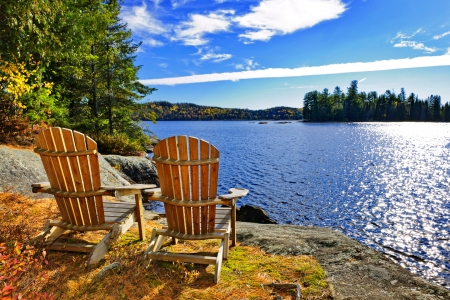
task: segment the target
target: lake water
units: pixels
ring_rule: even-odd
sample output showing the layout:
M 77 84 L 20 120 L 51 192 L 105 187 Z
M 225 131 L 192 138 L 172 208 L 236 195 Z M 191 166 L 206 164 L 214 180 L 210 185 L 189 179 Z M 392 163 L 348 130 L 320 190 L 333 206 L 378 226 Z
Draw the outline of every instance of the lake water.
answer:
M 249 195 L 239 201 L 237 205 L 250 204 L 263 207 L 270 217 L 281 223 L 327 227 L 341 232 L 387 255 L 404 267 L 425 278 L 450 288 L 450 124 L 436 123 L 338 123 L 313 124 L 298 122 L 279 124 L 274 121 L 264 125 L 257 122 L 239 121 L 160 121 L 156 125 L 150 124 L 150 129 L 160 138 L 176 135 L 190 135 L 204 139 L 214 144 L 221 153 L 219 176 L 219 193 L 226 193 L 230 187 L 244 187 L 250 190 Z

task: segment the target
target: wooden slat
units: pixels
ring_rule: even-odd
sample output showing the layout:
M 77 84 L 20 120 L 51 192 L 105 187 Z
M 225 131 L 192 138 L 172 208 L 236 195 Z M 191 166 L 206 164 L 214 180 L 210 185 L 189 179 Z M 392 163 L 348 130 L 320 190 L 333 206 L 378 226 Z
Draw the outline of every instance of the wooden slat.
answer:
M 105 217 L 121 217 L 125 218 L 127 217 L 134 212 L 135 212 L 135 209 L 131 209 L 133 210 L 123 211 L 111 211 L 105 212 Z
M 79 161 L 76 156 L 68 157 L 70 172 L 73 183 L 73 190 L 69 191 L 76 192 L 83 191 L 83 180 L 81 174 Z M 70 152 L 77 152 L 77 148 L 75 147 L 75 143 L 72 130 L 68 129 L 62 129 L 62 138 L 64 142 L 66 150 Z M 92 217 L 87 204 L 87 199 L 84 197 L 77 197 L 80 204 L 84 222 L 85 225 L 90 225 L 94 224 L 92 221 Z M 96 219 L 95 215 L 93 219 Z
M 79 156 L 78 159 L 79 166 L 81 178 L 83 183 L 82 187 L 82 191 L 93 191 L 94 189 L 91 176 L 91 170 L 89 162 L 88 156 Z M 93 225 L 101 223 L 99 221 L 95 204 L 94 197 L 86 197 L 85 201 L 89 212 L 91 224 Z M 76 131 L 73 131 L 73 138 L 75 142 L 75 147 L 77 151 L 83 151 L 87 150 L 86 140 L 85 135 Z
M 175 165 L 171 165 L 172 184 L 174 192 L 174 199 L 182 199 L 182 190 L 180 174 L 180 167 Z M 176 136 L 168 138 L 168 144 L 169 158 L 172 159 L 179 160 L 178 142 Z M 186 232 L 184 213 L 184 208 L 179 206 L 174 208 L 176 216 L 177 227 L 176 227 L 179 232 Z
M 199 166 L 190 166 L 191 190 L 191 196 L 193 201 L 197 201 L 200 200 L 200 194 L 199 183 L 200 185 L 199 176 Z M 198 139 L 193 137 L 189 137 L 189 155 L 191 160 L 199 160 L 199 143 Z M 192 215 L 193 220 L 194 234 L 200 234 L 200 208 L 193 208 L 193 217 Z
M 169 159 L 158 156 L 153 156 L 152 160 L 159 163 L 164 164 L 182 166 L 203 165 L 208 165 L 212 163 L 217 163 L 219 162 L 219 158 L 211 158 L 199 160 L 179 159 Z
M 209 173 L 210 171 L 209 180 L 209 198 L 212 199 L 216 198 L 218 185 L 218 171 L 219 167 L 218 163 L 212 163 L 209 167 Z M 216 206 L 214 205 L 209 207 L 209 216 L 208 225 L 209 231 L 210 231 L 214 230 L 215 224 L 216 210 Z M 215 146 L 211 145 L 210 146 L 210 158 L 219 158 L 219 152 Z
M 173 237 L 178 239 L 187 240 L 196 240 L 215 239 L 224 239 L 224 234 L 220 232 L 213 232 L 202 234 L 185 234 L 175 231 L 168 229 L 157 229 L 156 231 L 158 235 L 161 235 Z
M 88 156 L 89 161 L 92 180 L 94 190 L 98 190 L 101 186 L 100 173 L 100 169 L 98 157 L 98 153 Z M 104 216 L 103 205 L 103 201 L 101 196 L 95 196 L 95 200 L 98 223 L 102 223 L 105 221 Z M 89 137 L 86 136 L 87 150 L 97 150 L 97 146 L 96 142 Z
M 89 226 L 75 225 L 74 224 L 62 221 L 54 220 L 50 220 L 49 225 L 50 226 L 54 226 L 65 229 L 69 230 L 80 231 L 86 231 L 107 230 L 111 230 L 113 226 L 113 225 L 108 224 L 90 225 Z
M 36 148 L 35 147 L 34 152 L 37 153 L 43 156 L 50 156 L 69 157 L 74 157 L 79 156 L 96 154 L 97 150 L 77 151 L 53 151 Z M 64 130 L 68 130 L 66 129 L 61 129 Z
M 51 162 L 54 182 L 53 183 L 51 182 L 52 187 L 56 188 L 60 190 L 65 190 L 65 183 L 61 173 L 61 168 L 59 163 L 59 159 L 56 157 L 48 157 L 49 162 Z M 56 149 L 54 142 L 52 133 L 53 131 L 59 129 L 57 128 L 53 128 L 49 130 L 45 130 L 42 132 L 45 140 L 46 145 L 45 149 L 52 150 L 50 151 L 55 151 Z
M 46 173 L 49 180 L 50 187 L 51 186 L 57 187 L 58 185 L 56 177 L 54 173 L 54 170 L 53 165 L 49 157 L 41 156 L 41 159 Z M 61 214 L 63 220 L 70 222 L 71 221 L 68 215 L 68 213 L 62 198 L 56 197 L 55 197 L 57 204 Z M 43 131 L 41 131 L 36 138 L 36 144 L 37 148 L 44 149 L 48 149 Z
M 163 194 L 173 198 L 174 193 L 173 190 L 171 178 L 171 169 L 169 165 L 162 165 L 157 162 L 158 173 L 162 173 L 164 177 L 160 178 L 161 190 Z M 175 229 L 178 224 L 176 222 L 176 216 L 174 212 L 173 206 L 165 204 L 165 213 L 166 211 L 168 225 L 172 228 Z M 158 150 L 160 156 L 165 157 L 169 157 L 167 143 L 167 139 L 165 139 L 159 143 L 159 148 L 153 150 Z M 157 154 L 157 152 L 154 153 Z
M 73 223 L 79 225 L 83 225 L 82 222 L 81 215 L 74 212 L 79 210 L 78 203 L 73 203 L 64 197 L 65 198 L 60 198 L 61 202 L 61 206 L 65 206 L 66 211 L 68 219 Z M 67 191 L 67 185 L 65 181 L 64 175 L 60 161 L 60 157 L 49 157 L 49 160 L 52 162 L 54 174 L 57 179 L 58 183 L 55 188 L 62 191 Z M 64 150 L 61 145 L 57 145 L 62 149 L 58 149 L 55 140 L 54 136 L 61 136 L 61 128 L 55 127 L 48 130 L 43 130 L 44 134 L 47 145 L 47 149 L 53 151 Z
M 208 256 L 189 255 L 185 254 L 178 254 L 159 252 L 158 253 L 154 252 L 149 252 L 147 256 L 148 258 L 157 260 L 168 261 L 175 261 L 173 262 L 180 261 L 201 264 L 206 264 L 211 265 L 216 263 L 216 257 Z
M 200 165 L 201 175 L 200 179 L 201 183 L 201 200 L 205 200 L 209 199 L 209 165 Z M 203 234 L 209 232 L 208 226 L 209 224 L 209 220 L 208 215 L 209 211 L 209 207 L 203 207 L 200 209 L 201 213 L 201 233 Z M 200 140 L 200 159 L 208 159 L 210 155 L 210 144 L 203 140 Z
M 214 163 L 210 164 L 210 192 L 209 197 L 214 199 L 217 195 L 218 180 L 219 164 L 217 163 Z M 219 158 L 220 154 L 218 150 L 215 146 L 211 145 L 211 157 L 214 158 Z
M 106 224 L 119 223 L 123 223 L 127 221 L 129 219 L 119 216 L 110 216 L 106 215 L 105 218 L 105 222 Z M 101 225 L 100 223 L 99 225 Z
M 218 198 L 214 199 L 205 200 L 191 201 L 178 200 L 166 197 L 165 197 L 161 195 L 157 197 L 148 197 L 148 200 L 155 201 L 159 201 L 169 205 L 173 205 L 178 207 L 182 206 L 187 207 L 198 207 L 210 205 L 219 205 L 221 204 L 226 205 L 230 205 L 230 200 L 223 200 Z
M 182 191 L 182 198 L 184 201 L 188 201 L 192 202 L 190 196 L 191 192 L 189 176 L 189 166 L 180 166 L 181 179 Z M 189 154 L 188 141 L 187 136 L 178 136 L 179 158 L 181 160 L 186 160 L 189 158 Z M 191 234 L 193 233 L 192 207 L 185 207 L 184 210 L 185 214 L 184 219 L 186 229 L 186 233 Z

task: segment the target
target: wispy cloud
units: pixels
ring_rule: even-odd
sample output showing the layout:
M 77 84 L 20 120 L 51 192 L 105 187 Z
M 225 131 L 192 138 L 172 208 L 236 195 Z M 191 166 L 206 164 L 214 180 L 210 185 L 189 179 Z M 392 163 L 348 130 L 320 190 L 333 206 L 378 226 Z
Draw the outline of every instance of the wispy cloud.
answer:
M 396 39 L 408 39 L 412 38 L 418 34 L 424 31 L 423 30 L 422 28 L 419 28 L 417 31 L 412 34 L 408 36 L 408 35 L 401 32 L 398 32 L 395 38 L 394 37 L 394 41 Z
M 448 35 L 450 35 L 450 31 L 446 32 L 442 34 L 434 36 L 433 39 L 437 40 L 442 38 Z
M 442 55 L 440 56 L 425 56 L 412 58 L 385 60 L 370 62 L 365 62 L 338 64 L 310 67 L 305 67 L 290 69 L 282 68 L 245 71 L 196 75 L 170 78 L 152 79 L 140 80 L 141 83 L 148 85 L 168 85 L 187 84 L 207 82 L 222 81 L 228 80 L 235 81 L 245 79 L 268 78 L 273 78 L 292 77 L 348 73 L 359 72 L 380 71 L 400 69 L 441 66 L 450 66 L 450 55 Z
M 439 49 L 435 48 L 431 48 L 426 46 L 422 43 L 413 41 L 401 41 L 400 43 L 394 44 L 394 47 L 398 48 L 405 47 L 409 47 L 414 49 L 415 50 L 421 50 L 426 52 L 427 53 L 432 53 L 437 51 Z
M 357 82 L 360 83 L 366 80 L 366 78 L 364 78 L 360 80 Z
M 187 3 L 191 1 L 192 0 L 171 0 L 172 7 L 175 9 L 186 4 Z
M 160 63 L 157 65 L 163 68 L 167 68 L 168 66 L 168 64 L 166 63 Z
M 391 40 L 391 43 L 394 44 L 393 47 L 398 48 L 411 48 L 415 50 L 418 50 L 423 51 L 427 53 L 433 53 L 440 49 L 436 48 L 428 47 L 422 42 L 419 42 L 411 40 L 410 39 L 423 32 L 424 32 L 422 28 L 419 28 L 417 31 L 410 35 L 405 34 L 401 32 L 398 32 L 396 36 Z
M 234 11 L 218 11 L 206 15 L 194 14 L 190 15 L 190 20 L 182 23 L 175 28 L 175 35 L 173 39 L 182 41 L 184 45 L 199 46 L 204 45 L 209 42 L 203 37 L 207 34 L 216 33 L 225 31 L 229 31 L 230 21 L 229 15 L 234 13 Z
M 251 12 L 245 15 L 236 17 L 234 20 L 240 27 L 248 29 L 245 33 L 238 35 L 243 39 L 249 41 L 267 41 L 275 35 L 283 35 L 295 32 L 300 29 L 311 27 L 323 21 L 338 18 L 346 9 L 346 5 L 340 0 L 264 0 L 257 6 L 251 8 Z
M 231 58 L 233 56 L 230 54 L 219 54 L 211 52 L 210 52 L 201 56 L 200 60 L 211 60 L 214 62 L 220 62 Z
M 256 62 L 252 59 L 245 59 L 243 63 L 234 64 L 235 69 L 240 70 L 252 70 L 258 67 L 259 65 L 260 64 Z

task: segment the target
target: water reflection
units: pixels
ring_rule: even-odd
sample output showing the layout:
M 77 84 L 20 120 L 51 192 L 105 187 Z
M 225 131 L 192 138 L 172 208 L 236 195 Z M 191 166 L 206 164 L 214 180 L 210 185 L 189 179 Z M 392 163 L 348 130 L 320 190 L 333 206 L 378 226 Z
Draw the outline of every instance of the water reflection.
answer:
M 212 142 L 221 151 L 220 192 L 225 193 L 230 186 L 242 186 L 250 189 L 251 193 L 240 204 L 250 203 L 264 207 L 271 217 L 281 223 L 322 226 L 338 230 L 388 255 L 402 265 L 420 275 L 450 288 L 450 226 L 448 221 L 450 217 L 449 185 L 450 179 L 450 124 L 410 123 L 313 124 L 295 123 L 281 125 L 271 122 L 266 125 L 244 122 L 161 122 L 152 128 L 158 136 L 164 137 L 176 134 L 194 135 Z

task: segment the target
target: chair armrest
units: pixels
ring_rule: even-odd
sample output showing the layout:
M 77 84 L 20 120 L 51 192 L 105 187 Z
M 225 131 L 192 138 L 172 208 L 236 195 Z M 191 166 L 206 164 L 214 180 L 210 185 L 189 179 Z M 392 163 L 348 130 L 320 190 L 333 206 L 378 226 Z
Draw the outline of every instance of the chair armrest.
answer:
M 33 187 L 32 189 L 33 193 L 46 193 L 51 194 L 58 197 L 71 198 L 77 198 L 88 197 L 101 196 L 105 195 L 106 196 L 115 196 L 115 191 L 107 190 L 102 190 L 104 189 L 99 190 L 84 192 L 75 192 L 63 191 L 55 189 L 50 186 L 45 186 L 41 187 Z
M 140 194 L 144 191 L 142 190 L 154 188 L 157 186 L 153 184 L 132 184 L 134 185 L 115 187 L 101 186 L 100 188 L 101 190 L 112 191 L 116 197 L 121 196 L 133 195 Z
M 229 200 L 234 199 L 238 199 L 245 196 L 249 193 L 249 191 L 248 189 L 240 188 L 232 188 L 228 190 L 228 193 L 230 194 L 220 195 L 219 195 L 218 199 Z
M 153 188 L 151 189 L 147 189 L 143 191 L 143 195 L 144 199 L 148 200 L 152 200 L 149 198 L 156 198 L 161 196 L 161 188 Z
M 32 188 L 36 188 L 34 187 L 38 188 L 45 187 L 50 187 L 50 183 L 48 182 L 39 182 L 37 183 L 33 183 L 31 184 Z

